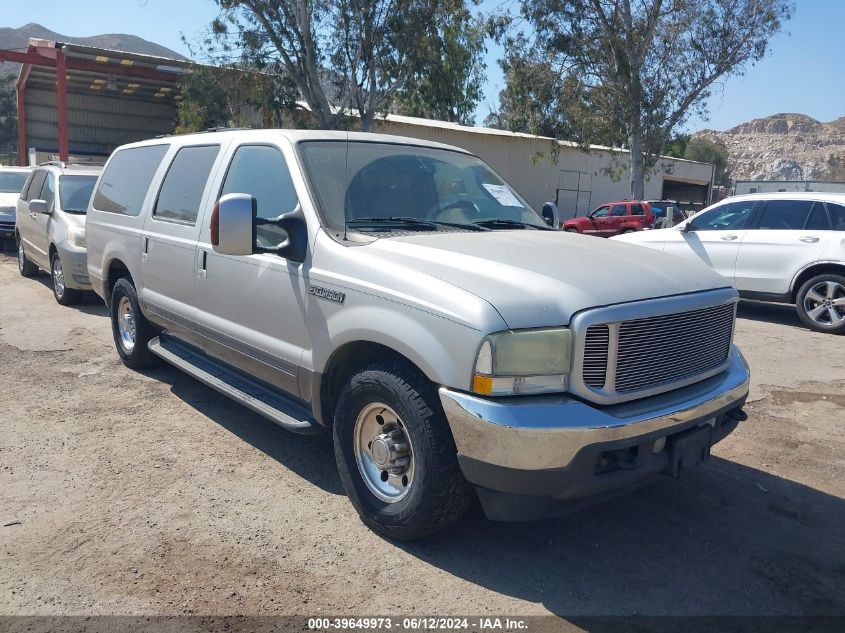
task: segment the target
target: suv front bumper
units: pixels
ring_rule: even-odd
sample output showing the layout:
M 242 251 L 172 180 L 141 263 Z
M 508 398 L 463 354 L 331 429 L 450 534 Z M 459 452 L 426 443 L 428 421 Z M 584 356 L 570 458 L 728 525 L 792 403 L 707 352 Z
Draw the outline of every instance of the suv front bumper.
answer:
M 677 473 L 681 461 L 678 454 L 696 428 L 711 427 L 705 435 L 706 450 L 735 429 L 749 390 L 749 368 L 738 349 L 733 346 L 728 370 L 693 385 L 655 396 L 612 406 L 598 407 L 565 395 L 499 398 L 484 398 L 443 388 L 438 391 L 456 443 L 459 461 L 465 477 L 476 486 L 488 517 L 501 520 L 528 520 L 558 514 L 590 497 L 602 496 L 639 485 L 662 472 Z

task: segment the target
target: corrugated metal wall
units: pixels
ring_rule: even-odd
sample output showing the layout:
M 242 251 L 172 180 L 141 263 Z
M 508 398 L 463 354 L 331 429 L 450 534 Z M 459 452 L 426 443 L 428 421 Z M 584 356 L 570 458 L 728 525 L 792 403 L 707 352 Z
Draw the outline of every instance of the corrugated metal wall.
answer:
M 547 139 L 418 124 L 405 121 L 387 120 L 377 123 L 378 131 L 408 137 L 425 139 L 461 147 L 481 157 L 508 181 L 534 208 L 540 209 L 544 201 L 557 201 L 563 218 L 581 215 L 605 202 L 628 198 L 630 189 L 627 165 L 627 154 L 595 149 L 588 153 L 576 147 L 561 146 L 555 162 L 551 155 L 551 141 Z M 709 184 L 712 173 L 711 165 L 662 158 L 654 174 L 647 181 L 645 191 L 647 199 L 662 199 L 664 174 L 670 174 L 673 181 L 685 180 L 700 185 Z M 609 170 L 621 176 L 615 181 Z
M 172 102 L 154 102 L 128 98 L 122 95 L 111 96 L 107 93 L 85 94 L 68 92 L 69 146 L 71 154 L 80 153 L 109 154 L 117 145 L 150 138 L 162 134 L 172 133 L 176 119 L 176 105 Z M 25 91 L 26 107 L 26 130 L 27 146 L 54 151 L 58 149 L 55 90 L 32 86 Z

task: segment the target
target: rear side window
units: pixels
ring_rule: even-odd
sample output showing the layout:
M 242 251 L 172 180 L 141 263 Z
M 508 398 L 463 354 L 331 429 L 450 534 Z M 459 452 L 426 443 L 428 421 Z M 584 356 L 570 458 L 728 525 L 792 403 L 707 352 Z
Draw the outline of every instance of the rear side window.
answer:
M 811 210 L 804 227 L 807 230 L 829 230 L 830 228 L 826 211 L 822 202 L 815 202 Z
M 161 187 L 153 212 L 157 219 L 193 225 L 196 221 L 202 197 L 213 165 L 219 152 L 220 146 L 205 146 L 184 147 L 179 150 L 169 167 Z
M 220 195 L 231 193 L 240 193 L 252 195 L 257 200 L 257 216 L 263 218 L 275 218 L 296 208 L 298 200 L 284 157 L 276 147 L 246 145 L 238 148 L 229 166 Z M 256 231 L 256 239 L 260 246 L 271 248 L 286 240 L 286 234 L 281 228 L 274 226 L 257 226 Z
M 617 217 L 626 215 L 626 209 L 625 205 L 613 205 L 611 209 L 611 216 Z
M 153 145 L 120 150 L 113 155 L 101 179 L 93 200 L 93 207 L 102 211 L 132 216 L 138 216 L 155 172 L 168 149 L 169 145 Z
M 772 200 L 767 202 L 761 215 L 758 228 L 762 230 L 802 230 L 813 205 L 813 201 L 801 200 Z
M 644 207 L 640 204 L 631 204 L 631 215 L 637 216 L 641 216 L 645 215 Z
M 36 171 L 30 182 L 25 199 L 26 201 L 30 201 L 34 199 L 38 199 L 39 196 L 46 177 L 46 172 L 42 170 L 40 171 Z
M 845 231 L 845 206 L 839 204 L 827 203 L 827 207 L 830 215 L 830 219 L 833 230 Z

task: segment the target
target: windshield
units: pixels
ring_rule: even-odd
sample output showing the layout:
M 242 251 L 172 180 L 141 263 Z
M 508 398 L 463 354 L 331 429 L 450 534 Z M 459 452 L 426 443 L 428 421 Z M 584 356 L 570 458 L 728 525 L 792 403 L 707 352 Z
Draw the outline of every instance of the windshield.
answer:
M 60 197 L 61 209 L 66 212 L 73 213 L 86 213 L 89 201 L 95 184 L 97 180 L 97 175 L 64 175 L 60 177 Z
M 508 185 L 477 157 L 454 151 L 385 143 L 333 141 L 309 141 L 299 144 L 304 163 L 329 228 L 339 231 L 350 229 L 367 232 L 401 231 L 549 229 L 543 219 Z
M 29 172 L 17 171 L 0 171 L 0 193 L 20 193 L 29 175 Z

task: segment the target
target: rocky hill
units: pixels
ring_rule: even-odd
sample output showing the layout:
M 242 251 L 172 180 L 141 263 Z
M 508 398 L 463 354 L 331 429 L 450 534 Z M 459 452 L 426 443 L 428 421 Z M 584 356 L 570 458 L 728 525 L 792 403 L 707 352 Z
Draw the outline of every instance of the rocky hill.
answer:
M 845 180 L 845 116 L 828 123 L 823 123 L 803 114 L 781 113 L 747 122 L 725 131 L 704 130 L 695 134 L 726 145 L 732 178 L 736 180 Z
M 0 27 L 0 49 L 12 49 L 25 50 L 31 37 L 49 40 L 65 42 L 144 54 L 154 55 L 176 59 L 185 60 L 185 57 L 170 49 L 133 35 L 123 34 L 107 34 L 84 37 L 71 37 L 54 32 L 38 24 L 30 23 L 18 28 Z M 0 73 L 17 72 L 18 64 L 5 63 L 0 65 Z

